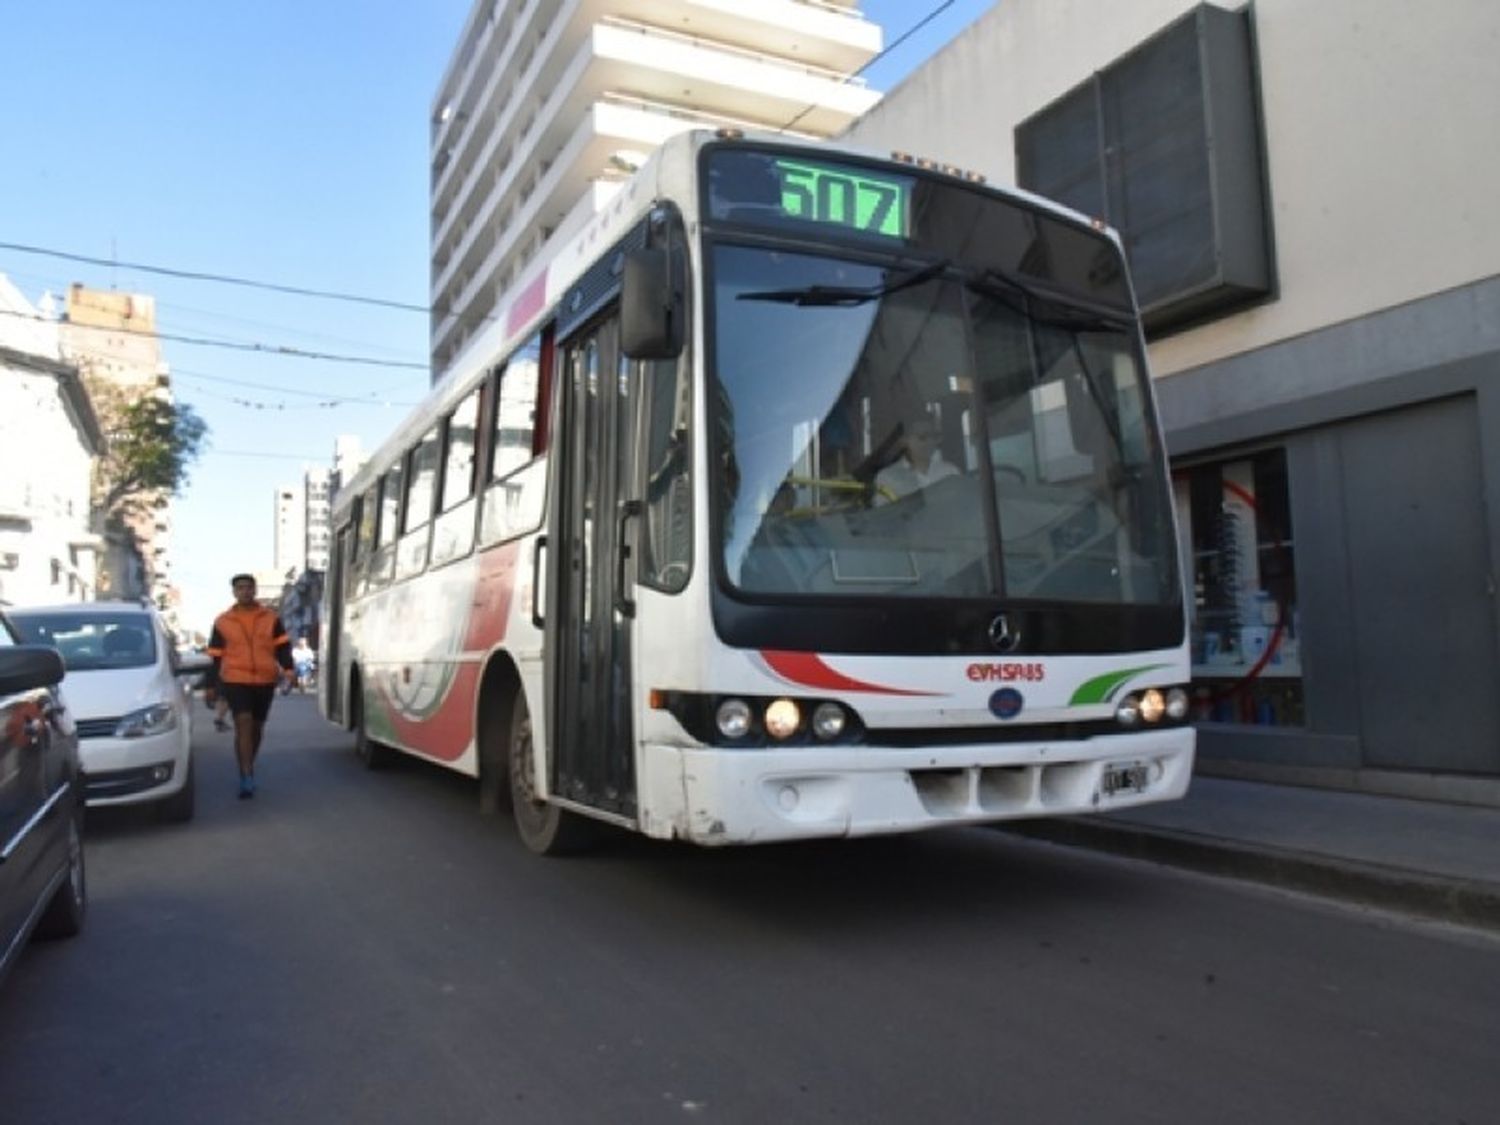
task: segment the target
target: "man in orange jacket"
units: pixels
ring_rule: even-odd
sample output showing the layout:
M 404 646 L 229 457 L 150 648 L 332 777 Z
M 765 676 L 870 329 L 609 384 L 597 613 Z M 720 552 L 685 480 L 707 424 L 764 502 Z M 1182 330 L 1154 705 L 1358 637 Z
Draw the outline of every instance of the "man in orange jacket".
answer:
M 236 603 L 215 619 L 207 651 L 214 661 L 213 686 L 205 695 L 220 691 L 230 706 L 235 726 L 235 747 L 239 770 L 239 798 L 253 797 L 256 788 L 254 766 L 277 683 L 282 679 L 289 683 L 295 678 L 290 641 L 276 613 L 256 601 L 257 585 L 253 576 L 241 573 L 230 579 Z

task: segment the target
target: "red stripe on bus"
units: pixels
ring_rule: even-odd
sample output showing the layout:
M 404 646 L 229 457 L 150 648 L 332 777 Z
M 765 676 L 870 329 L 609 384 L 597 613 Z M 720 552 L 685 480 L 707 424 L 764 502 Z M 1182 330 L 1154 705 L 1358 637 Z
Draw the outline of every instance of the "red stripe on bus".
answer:
M 781 677 L 801 686 L 823 689 L 898 696 L 935 696 L 943 693 L 912 690 L 871 683 L 849 677 L 828 665 L 820 656 L 814 653 L 762 649 L 761 654 L 770 668 Z
M 544 269 L 518 296 L 511 305 L 507 317 L 507 335 L 513 335 L 523 328 L 546 306 L 546 272 Z
M 387 696 L 385 701 L 394 733 L 402 744 L 425 756 L 448 762 L 458 759 L 468 747 L 473 737 L 473 705 L 479 670 L 477 665 L 466 663 L 458 667 L 436 711 L 426 718 L 419 720 L 409 719 L 400 713 L 394 700 Z
M 462 647 L 464 651 L 487 651 L 504 640 L 517 579 L 517 566 L 520 555 L 520 542 L 512 541 L 481 553 L 474 587 L 468 609 L 468 620 Z

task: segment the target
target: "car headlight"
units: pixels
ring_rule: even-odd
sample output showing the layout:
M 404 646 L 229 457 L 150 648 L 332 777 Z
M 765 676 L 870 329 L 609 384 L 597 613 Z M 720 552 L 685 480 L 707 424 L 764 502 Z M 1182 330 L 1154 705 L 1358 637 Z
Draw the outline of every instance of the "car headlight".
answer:
M 178 724 L 177 710 L 169 703 L 158 703 L 129 713 L 120 719 L 114 731 L 115 737 L 126 738 L 136 738 L 163 733 L 175 729 Z

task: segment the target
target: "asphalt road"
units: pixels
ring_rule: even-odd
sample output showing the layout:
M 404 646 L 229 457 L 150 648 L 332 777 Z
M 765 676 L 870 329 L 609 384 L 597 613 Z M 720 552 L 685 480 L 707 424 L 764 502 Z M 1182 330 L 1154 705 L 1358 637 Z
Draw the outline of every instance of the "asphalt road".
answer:
M 228 737 L 198 724 L 199 814 L 178 828 L 136 814 L 93 815 L 87 843 L 92 912 L 80 939 L 33 946 L 0 988 L 0 1119 L 9 1125 L 49 1122 L 1019 1122 L 1488 1122 L 1500 1104 L 1500 941 L 980 829 L 846 843 L 706 851 L 621 836 L 587 858 L 543 861 L 524 852 L 504 818 L 481 819 L 472 782 L 416 763 L 368 774 L 307 697 L 277 701 L 255 801 L 236 801 Z

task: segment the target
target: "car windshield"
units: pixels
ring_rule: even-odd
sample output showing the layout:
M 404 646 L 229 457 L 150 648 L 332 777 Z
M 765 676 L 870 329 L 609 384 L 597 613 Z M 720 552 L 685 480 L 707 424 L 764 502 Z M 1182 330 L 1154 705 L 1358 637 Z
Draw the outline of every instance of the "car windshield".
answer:
M 56 613 L 28 613 L 23 610 L 12 610 L 11 618 L 26 642 L 55 646 L 61 654 L 68 672 L 76 672 L 153 666 L 157 659 L 156 642 L 150 620 L 139 613 L 124 614 L 102 610 L 62 614 Z
M 982 597 L 1123 604 L 1171 604 L 1176 598 L 1175 548 L 1159 441 L 1146 397 L 1137 331 L 1131 322 L 1059 300 L 1010 275 L 902 260 L 886 265 L 724 243 L 713 249 L 716 521 L 724 570 L 732 585 L 751 595 Z

